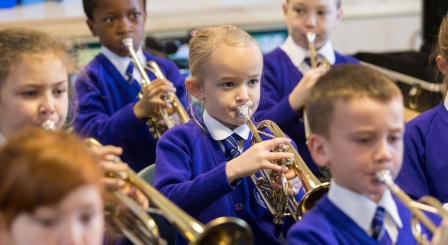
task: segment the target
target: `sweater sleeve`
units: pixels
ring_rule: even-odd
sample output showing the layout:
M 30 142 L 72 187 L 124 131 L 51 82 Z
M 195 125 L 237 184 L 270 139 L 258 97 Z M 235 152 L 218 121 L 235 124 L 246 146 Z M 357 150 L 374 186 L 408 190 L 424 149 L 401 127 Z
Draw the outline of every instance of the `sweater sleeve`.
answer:
M 156 162 L 154 186 L 162 193 L 182 209 L 193 216 L 197 216 L 214 202 L 221 198 L 234 189 L 228 182 L 225 170 L 226 162 L 220 164 L 215 167 L 210 157 L 210 152 L 205 149 L 205 145 L 196 144 L 192 141 L 199 142 L 204 135 L 197 136 L 187 135 L 189 130 L 178 126 L 165 133 L 159 141 L 157 146 L 156 155 Z M 202 164 L 203 160 L 210 163 Z M 192 149 L 201 149 L 195 151 Z M 194 138 L 195 140 L 187 138 Z
M 107 82 L 103 76 L 93 72 L 86 74 L 81 74 L 77 79 L 75 87 L 78 98 L 79 106 L 79 112 L 74 123 L 74 127 L 75 131 L 86 137 L 94 137 L 104 144 L 121 145 L 134 130 L 146 124 L 145 120 L 141 120 L 136 117 L 133 110 L 134 103 L 127 104 L 115 111 L 108 100 L 112 100 L 104 94 L 103 90 Z
M 426 149 L 425 142 L 428 129 L 426 127 L 429 123 L 417 118 L 407 123 L 404 138 L 404 154 L 402 167 L 400 172 L 396 179 L 396 183 L 413 199 L 417 199 L 425 195 L 431 195 L 426 177 Z M 418 124 L 425 123 L 425 126 Z
M 284 87 L 290 85 L 283 82 L 284 76 L 288 76 L 281 66 L 279 63 L 273 62 L 265 62 L 264 73 L 262 80 L 260 101 L 259 106 L 255 114 L 257 121 L 265 120 L 265 119 L 274 121 L 277 124 L 283 129 L 291 125 L 291 122 L 298 122 L 302 114 L 302 110 L 295 112 L 289 103 L 289 96 L 291 92 L 289 88 L 287 93 Z

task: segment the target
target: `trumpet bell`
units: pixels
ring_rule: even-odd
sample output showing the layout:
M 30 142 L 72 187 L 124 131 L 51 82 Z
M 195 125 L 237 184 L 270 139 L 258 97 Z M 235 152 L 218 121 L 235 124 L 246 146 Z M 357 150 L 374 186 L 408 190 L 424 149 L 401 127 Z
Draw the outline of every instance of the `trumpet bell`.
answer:
M 274 223 L 281 224 L 284 216 L 292 216 L 296 221 L 300 220 L 302 215 L 314 206 L 318 199 L 324 195 L 328 191 L 329 183 L 322 183 L 313 175 L 291 143 L 289 143 L 276 147 L 273 151 L 294 153 L 294 157 L 290 159 L 280 159 L 272 162 L 278 165 L 287 167 L 289 170 L 294 171 L 299 179 L 306 194 L 298 204 L 290 191 L 286 180 L 282 178 L 282 190 L 274 189 L 262 181 L 274 182 L 277 177 L 281 177 L 277 172 L 269 170 L 263 170 L 258 173 L 262 178 L 255 175 L 251 176 L 268 208 L 274 217 Z M 237 110 L 238 115 L 244 118 L 245 121 L 252 133 L 251 145 L 262 142 L 261 136 L 267 136 L 271 138 L 286 137 L 282 130 L 273 122 L 269 120 L 261 121 L 256 127 L 249 117 L 247 106 L 240 106 Z
M 309 211 L 312 207 L 314 207 L 318 200 L 325 195 L 328 191 L 330 186 L 330 182 L 325 182 L 316 186 L 312 189 L 307 192 L 301 200 L 297 207 L 296 220 L 300 220 L 303 215 L 304 214 Z
M 253 244 L 253 237 L 251 232 L 246 232 L 250 229 L 247 223 L 239 219 L 227 217 L 222 217 L 211 221 L 205 227 L 205 231 L 197 238 L 195 242 L 190 242 L 189 245 L 218 245 L 222 244 L 229 245 L 240 245 L 247 244 L 245 245 Z

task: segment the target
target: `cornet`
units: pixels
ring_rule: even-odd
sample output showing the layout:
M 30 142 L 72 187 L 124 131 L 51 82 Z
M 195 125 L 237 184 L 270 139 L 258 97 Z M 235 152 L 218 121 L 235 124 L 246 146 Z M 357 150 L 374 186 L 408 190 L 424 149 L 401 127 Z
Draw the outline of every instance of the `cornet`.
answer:
M 308 43 L 308 47 L 310 54 L 311 68 L 315 69 L 315 68 L 319 67 L 323 67 L 324 69 L 329 70 L 331 66 L 329 62 L 325 58 L 321 57 L 318 56 L 316 52 L 314 42 L 316 37 L 316 33 L 308 32 L 306 34 Z
M 247 223 L 239 218 L 227 217 L 223 217 L 210 221 L 206 226 L 187 214 L 140 177 L 133 170 L 129 169 L 125 172 L 116 174 L 110 173 L 108 177 L 117 177 L 122 179 L 142 192 L 157 209 L 151 208 L 148 212 L 156 213 L 163 216 L 167 221 L 177 228 L 180 233 L 188 240 L 190 245 L 249 245 L 253 244 L 253 238 L 251 230 Z M 141 206 L 136 203 L 120 191 L 113 192 L 129 209 L 129 211 L 123 210 L 113 207 L 106 214 L 108 223 L 113 227 L 131 240 L 135 244 L 165 244 L 165 242 L 159 235 L 158 229 L 154 221 Z M 100 143 L 90 137 L 86 142 L 91 146 L 98 147 L 103 147 Z M 117 156 L 113 161 L 117 163 L 123 163 Z
M 277 165 L 284 166 L 295 172 L 301 183 L 306 193 L 300 202 L 297 203 L 294 196 L 290 194 L 287 180 L 283 175 L 279 175 L 276 171 L 268 170 L 262 170 L 257 177 L 254 173 L 251 177 L 258 189 L 269 210 L 274 216 L 274 224 L 281 224 L 283 216 L 292 216 L 296 221 L 300 220 L 303 214 L 313 207 L 320 197 L 322 197 L 329 190 L 329 182 L 322 183 L 314 176 L 290 142 L 286 144 L 278 146 L 273 150 L 278 151 L 294 153 L 294 158 L 277 160 L 275 162 Z M 248 106 L 240 106 L 237 110 L 237 115 L 244 118 L 245 121 L 252 133 L 251 145 L 262 142 L 261 135 L 267 136 L 271 138 L 286 137 L 281 130 L 274 122 L 267 120 L 260 122 L 256 127 L 248 116 Z M 269 184 L 275 182 L 278 176 L 282 182 L 282 190 L 272 188 Z M 266 130 L 270 131 L 268 134 Z
M 328 71 L 331 67 L 330 63 L 324 58 L 323 57 L 319 57 L 316 52 L 314 42 L 316 37 L 316 33 L 308 32 L 306 33 L 308 44 L 308 46 L 310 54 L 311 68 L 314 69 L 319 67 L 323 67 L 324 69 Z M 308 138 L 311 133 L 311 131 L 305 110 L 304 109 L 303 116 L 305 132 L 305 138 L 308 139 Z M 324 176 L 329 179 L 331 178 L 331 174 L 329 168 L 327 167 L 323 167 L 319 169 L 323 176 Z
M 389 170 L 382 170 L 376 173 L 376 178 L 382 183 L 384 183 L 391 192 L 393 194 L 408 208 L 413 215 L 412 222 L 412 231 L 415 239 L 417 240 L 418 244 L 431 244 L 422 233 L 420 223 L 422 223 L 432 234 L 436 231 L 437 227 L 421 210 L 437 214 L 443 218 L 448 218 L 448 212 L 443 209 L 442 205 L 436 198 L 429 196 L 425 196 L 421 198 L 417 201 L 413 201 L 409 196 L 394 183 L 393 179 Z
M 173 115 L 167 112 L 167 108 L 159 107 L 158 111 L 164 121 L 166 125 L 161 125 L 157 116 L 150 116 L 147 122 L 151 132 L 156 139 L 160 138 L 163 133 L 170 128 L 171 128 L 178 124 L 182 124 L 188 122 L 190 118 L 175 93 L 170 92 L 162 95 L 161 98 L 167 103 L 171 104 L 174 111 L 177 116 L 178 122 L 173 123 Z M 157 63 L 153 61 L 148 62 L 147 66 L 143 67 L 139 60 L 133 47 L 133 38 L 126 38 L 122 40 L 123 45 L 128 48 L 131 58 L 133 62 L 136 66 L 142 77 L 142 90 L 151 83 L 151 81 L 146 73 L 145 69 L 150 71 L 154 73 L 158 79 L 165 79 L 164 75 Z M 143 95 L 141 91 L 137 97 L 141 99 Z

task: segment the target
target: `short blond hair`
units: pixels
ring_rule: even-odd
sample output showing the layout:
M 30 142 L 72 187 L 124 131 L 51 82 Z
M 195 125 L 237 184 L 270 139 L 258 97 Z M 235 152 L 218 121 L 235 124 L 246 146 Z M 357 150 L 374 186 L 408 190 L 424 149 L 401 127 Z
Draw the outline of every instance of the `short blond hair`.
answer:
M 397 97 L 402 97 L 401 91 L 395 83 L 383 74 L 371 68 L 365 66 L 353 64 L 343 64 L 331 69 L 331 70 L 321 77 L 318 80 L 311 90 L 307 100 L 306 109 L 305 109 L 310 126 L 310 130 L 314 133 L 328 137 L 330 125 L 334 118 L 334 109 L 337 101 L 347 102 L 356 98 L 368 98 L 380 101 L 386 103 Z

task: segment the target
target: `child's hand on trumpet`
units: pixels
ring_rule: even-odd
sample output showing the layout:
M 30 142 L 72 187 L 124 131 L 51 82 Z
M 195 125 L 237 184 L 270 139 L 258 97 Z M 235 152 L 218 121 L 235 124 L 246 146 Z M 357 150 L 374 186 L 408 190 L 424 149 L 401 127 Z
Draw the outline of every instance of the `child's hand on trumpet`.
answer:
M 144 194 L 134 187 L 127 185 L 126 181 L 120 178 L 113 178 L 106 176 L 112 173 L 115 174 L 119 174 L 120 172 L 124 172 L 129 168 L 127 164 L 121 162 L 118 156 L 122 154 L 122 148 L 108 145 L 109 146 L 97 147 L 91 147 L 89 148 L 95 157 L 96 156 L 99 160 L 97 166 L 104 173 L 105 177 L 102 178 L 102 182 L 104 186 L 110 190 L 116 190 L 121 189 L 122 192 L 127 195 L 144 208 L 147 208 L 149 205 L 149 201 Z

